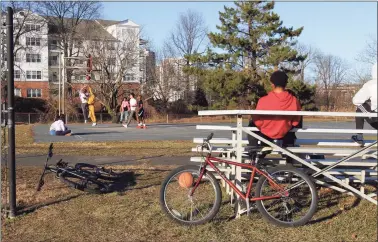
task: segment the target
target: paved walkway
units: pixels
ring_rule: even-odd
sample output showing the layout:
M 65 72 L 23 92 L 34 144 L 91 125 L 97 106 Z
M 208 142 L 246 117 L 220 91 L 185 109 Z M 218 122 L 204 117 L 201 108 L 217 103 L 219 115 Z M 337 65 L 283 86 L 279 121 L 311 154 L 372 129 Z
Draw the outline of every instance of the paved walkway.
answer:
M 89 124 L 73 124 L 67 126 L 73 131 L 74 135 L 67 137 L 52 136 L 48 134 L 49 129 L 49 125 L 36 125 L 33 130 L 35 142 L 55 142 L 90 141 L 116 141 L 139 140 L 191 140 L 195 137 L 205 137 L 212 131 L 208 130 L 196 130 L 196 124 L 150 124 L 146 130 L 142 129 L 137 129 L 135 124 L 133 124 L 127 129 L 118 124 L 99 124 L 95 127 L 93 127 Z M 331 121 L 329 122 L 311 122 L 305 123 L 305 127 L 312 128 L 334 128 L 355 129 L 355 122 L 337 122 Z M 324 138 L 324 134 L 310 133 L 298 133 L 297 138 Z M 326 138 L 335 139 L 350 139 L 350 134 L 328 134 Z M 214 137 L 231 137 L 230 131 L 214 131 Z M 224 123 L 212 123 L 211 125 L 234 125 L 236 124 Z M 365 129 L 371 129 L 370 125 L 365 125 Z

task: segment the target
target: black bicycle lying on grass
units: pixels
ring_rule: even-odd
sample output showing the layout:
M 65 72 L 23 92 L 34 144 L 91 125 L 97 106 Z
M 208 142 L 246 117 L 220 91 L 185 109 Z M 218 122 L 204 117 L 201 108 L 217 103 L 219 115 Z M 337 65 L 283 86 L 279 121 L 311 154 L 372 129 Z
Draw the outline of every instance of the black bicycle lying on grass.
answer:
M 111 186 L 102 180 L 109 180 L 113 181 L 122 178 L 123 174 L 114 172 L 110 169 L 106 169 L 95 165 L 84 163 L 78 163 L 73 167 L 69 166 L 67 162 L 63 162 L 62 159 L 57 162 L 55 166 L 49 166 L 48 162 L 53 156 L 53 143 L 50 143 L 49 149 L 47 157 L 42 174 L 37 187 L 37 191 L 40 191 L 44 183 L 44 177 L 48 172 L 56 173 L 56 177 L 60 179 L 64 183 L 76 189 L 84 191 L 91 193 L 106 193 L 112 191 Z

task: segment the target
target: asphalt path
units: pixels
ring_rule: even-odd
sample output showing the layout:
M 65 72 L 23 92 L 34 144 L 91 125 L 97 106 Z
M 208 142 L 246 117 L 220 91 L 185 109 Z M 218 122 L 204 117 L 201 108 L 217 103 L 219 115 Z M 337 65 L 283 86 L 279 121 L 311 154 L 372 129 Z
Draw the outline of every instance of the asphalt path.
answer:
M 147 129 L 137 129 L 135 124 L 133 124 L 129 127 L 125 128 L 119 124 L 99 124 L 93 128 L 90 124 L 69 124 L 68 128 L 72 130 L 73 134 L 72 136 L 53 136 L 49 135 L 49 125 L 35 125 L 33 128 L 35 142 L 61 142 L 84 141 L 118 141 L 153 140 L 192 140 L 196 137 L 206 137 L 210 132 L 214 132 L 214 138 L 231 138 L 231 131 L 201 130 L 197 130 L 195 122 L 188 124 L 154 124 L 148 125 Z M 355 123 L 342 121 L 339 122 L 331 121 L 329 122 L 309 122 L 304 124 L 304 127 L 308 128 L 335 129 L 355 129 Z M 351 135 L 349 134 L 334 134 L 312 133 L 298 133 L 297 138 L 316 139 L 349 139 Z M 235 124 L 225 123 L 206 123 L 208 125 L 222 125 L 235 126 Z M 367 123 L 364 129 L 372 129 Z M 200 124 L 205 126 L 205 123 Z

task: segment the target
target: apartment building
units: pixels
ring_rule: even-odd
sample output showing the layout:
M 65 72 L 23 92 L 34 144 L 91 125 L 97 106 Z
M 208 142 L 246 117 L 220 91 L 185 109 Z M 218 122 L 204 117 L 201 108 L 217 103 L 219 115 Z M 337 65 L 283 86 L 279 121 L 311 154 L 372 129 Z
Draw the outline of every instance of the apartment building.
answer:
M 72 42 L 72 48 L 69 56 L 74 58 L 67 58 L 63 52 L 62 43 L 57 28 L 53 22 L 33 13 L 33 18 L 29 17 L 22 27 L 25 33 L 21 35 L 15 43 L 15 65 L 14 69 L 15 85 L 15 95 L 21 97 L 44 98 L 54 97 L 58 88 L 58 84 L 64 81 L 67 87 L 69 82 L 71 87 L 75 90 L 79 90 L 82 86 L 88 82 L 85 78 L 87 59 L 88 54 L 93 55 L 93 61 L 98 63 L 97 70 L 93 72 L 93 78 L 98 80 L 104 77 L 104 68 L 114 73 L 114 80 L 112 76 L 110 81 L 118 80 L 122 81 L 122 88 L 134 91 L 139 89 L 141 83 L 146 82 L 148 69 L 154 68 L 155 63 L 149 59 L 154 53 L 145 47 L 147 43 L 140 38 L 140 26 L 131 20 L 117 21 L 97 19 L 93 20 L 83 20 L 77 28 L 77 34 Z M 22 19 L 25 14 L 21 11 L 14 15 L 15 35 L 17 31 L 18 18 Z M 3 64 L 6 68 L 6 53 L 3 53 Z M 120 73 L 125 73 L 120 77 L 116 75 Z M 133 60 L 127 59 L 131 56 L 133 56 Z M 5 48 L 2 44 L 3 52 Z

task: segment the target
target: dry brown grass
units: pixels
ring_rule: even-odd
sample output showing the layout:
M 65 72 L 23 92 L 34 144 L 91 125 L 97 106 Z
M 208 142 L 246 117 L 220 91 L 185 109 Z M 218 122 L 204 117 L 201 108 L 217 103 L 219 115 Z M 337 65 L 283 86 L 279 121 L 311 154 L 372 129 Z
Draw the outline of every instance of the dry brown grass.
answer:
M 34 189 L 41 171 L 41 167 L 19 167 L 17 171 L 19 206 L 26 210 L 31 207 L 38 205 L 42 206 L 34 211 L 24 214 L 12 220 L 7 220 L 2 226 L 2 239 L 7 242 L 38 241 L 88 241 L 92 242 L 101 241 L 252 241 L 256 242 L 263 241 L 361 241 L 368 242 L 377 240 L 377 213 L 376 206 L 365 201 L 360 202 L 355 198 L 325 190 L 321 192 L 321 200 L 318 211 L 310 224 L 299 228 L 279 228 L 263 221 L 260 215 L 256 211 L 249 217 L 243 216 L 239 219 L 229 219 L 233 216 L 231 206 L 225 201 L 217 218 L 210 223 L 200 226 L 189 228 L 181 226 L 171 221 L 163 214 L 158 201 L 160 183 L 171 167 L 124 166 L 116 168 L 127 171 L 134 171 L 136 178 L 136 185 L 121 193 L 113 193 L 102 195 L 89 195 L 82 192 L 67 188 L 57 180 L 50 176 L 41 192 L 35 194 Z
M 123 156 L 132 154 L 139 157 L 148 156 L 162 156 L 160 155 L 169 156 L 180 156 L 191 155 L 191 149 L 193 145 L 192 141 L 166 141 L 117 141 L 95 142 L 91 142 L 87 141 L 83 142 L 79 141 L 71 142 L 55 142 L 54 146 L 60 154 L 71 155 L 94 156 Z M 16 129 L 16 154 L 43 154 L 47 153 L 49 143 L 35 143 L 33 139 L 32 126 L 30 125 L 19 125 Z

